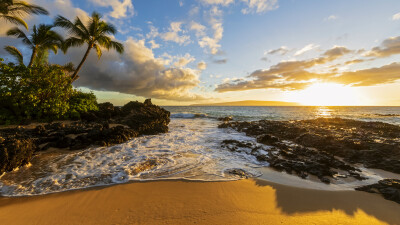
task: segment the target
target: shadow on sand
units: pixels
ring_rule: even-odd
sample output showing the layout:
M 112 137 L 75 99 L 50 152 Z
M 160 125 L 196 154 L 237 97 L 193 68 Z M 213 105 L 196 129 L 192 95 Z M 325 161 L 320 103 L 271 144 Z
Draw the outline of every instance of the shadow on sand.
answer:
M 282 212 L 291 215 L 301 213 L 309 213 L 321 211 L 331 211 L 338 210 L 343 212 L 350 216 L 354 216 L 360 210 L 380 220 L 390 224 L 399 224 L 400 218 L 400 205 L 394 202 L 386 200 L 383 197 L 376 194 L 354 191 L 330 191 L 307 189 L 293 187 L 289 187 L 259 179 L 255 179 L 255 184 L 262 187 L 269 186 L 275 189 L 277 208 L 281 208 Z

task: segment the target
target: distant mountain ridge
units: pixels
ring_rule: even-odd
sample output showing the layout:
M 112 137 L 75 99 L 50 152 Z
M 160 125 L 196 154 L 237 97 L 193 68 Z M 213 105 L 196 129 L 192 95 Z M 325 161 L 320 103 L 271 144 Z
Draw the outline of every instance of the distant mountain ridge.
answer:
M 247 100 L 245 101 L 241 101 L 227 102 L 215 103 L 195 104 L 190 105 L 192 106 L 300 106 L 301 104 L 293 102 L 273 101 L 259 101 L 251 100 Z

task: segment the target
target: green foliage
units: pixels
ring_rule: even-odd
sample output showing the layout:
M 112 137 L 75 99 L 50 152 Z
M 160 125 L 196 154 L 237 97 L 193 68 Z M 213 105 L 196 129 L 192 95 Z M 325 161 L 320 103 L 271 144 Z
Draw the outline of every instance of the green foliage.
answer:
M 30 68 L 23 65 L 15 65 L 11 63 L 8 64 L 0 63 L 0 124 L 9 123 L 21 123 L 28 120 L 48 120 L 59 119 L 66 115 L 69 110 L 69 98 L 74 93 L 71 85 L 70 76 L 66 76 L 64 71 L 61 66 L 56 65 L 34 66 Z
M 80 119 L 80 114 L 85 112 L 92 111 L 96 111 L 99 109 L 97 103 L 97 99 L 93 92 L 87 93 L 86 93 L 76 90 L 74 90 L 69 100 L 69 108 L 70 106 L 69 117 L 71 119 Z

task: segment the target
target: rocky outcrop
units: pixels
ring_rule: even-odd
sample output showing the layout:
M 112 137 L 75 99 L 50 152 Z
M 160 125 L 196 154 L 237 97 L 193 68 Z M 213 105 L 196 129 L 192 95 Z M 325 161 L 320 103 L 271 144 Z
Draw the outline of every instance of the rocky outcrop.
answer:
M 12 138 L 7 140 L 0 137 L 0 175 L 6 172 L 12 171 L 14 169 L 24 165 L 28 164 L 32 157 L 36 147 L 32 139 L 18 139 Z
M 232 128 L 241 132 L 245 132 L 249 136 L 257 137 L 257 142 L 274 147 L 269 150 L 268 157 L 258 156 L 259 160 L 265 160 L 269 162 L 271 167 L 291 173 L 293 172 L 303 178 L 308 176 L 308 174 L 315 175 L 320 178 L 323 182 L 329 183 L 328 178 L 352 176 L 357 179 L 364 179 L 359 174 L 357 169 L 349 165 L 355 163 L 360 163 L 369 168 L 374 168 L 386 170 L 391 172 L 400 173 L 400 126 L 377 122 L 367 122 L 336 118 L 325 119 L 320 119 L 296 121 L 272 121 L 264 120 L 252 122 L 225 122 L 218 126 L 221 128 Z M 345 174 L 337 171 L 345 171 Z
M 114 123 L 126 125 L 138 132 L 140 134 L 155 134 L 168 132 L 168 125 L 170 121 L 170 112 L 158 106 L 152 104 L 151 100 L 147 99 L 144 103 L 136 102 L 130 102 L 122 107 L 115 107 L 110 103 L 105 103 L 99 104 L 99 111 L 85 113 L 82 117 L 84 121 L 91 122 L 95 121 L 98 122 L 106 121 L 109 123 Z
M 152 104 L 150 99 L 147 99 L 143 104 L 138 102 L 131 102 L 127 104 L 121 108 L 121 116 L 116 121 L 119 123 L 124 124 L 137 131 L 141 134 L 155 134 L 168 132 L 168 125 L 170 121 L 170 113 L 164 109 L 158 106 Z
M 394 201 L 400 204 L 400 180 L 396 179 L 383 179 L 378 182 L 378 183 L 370 185 L 360 187 L 356 188 L 356 190 L 361 191 L 365 191 L 365 192 L 381 194 L 385 199 L 389 200 Z
M 126 142 L 132 138 L 139 136 L 137 135 L 155 134 L 168 132 L 168 125 L 170 121 L 170 113 L 161 107 L 152 104 L 150 98 L 143 103 L 137 102 L 130 102 L 122 107 L 115 107 L 110 103 L 105 103 L 99 104 L 99 111 L 94 111 L 86 113 L 82 115 L 82 121 L 73 122 L 67 121 L 39 125 L 34 128 L 26 128 L 19 126 L 15 128 L 0 129 L 0 173 L 14 169 L 29 162 L 35 151 L 44 151 L 53 148 L 72 150 L 84 149 L 93 146 L 109 146 Z

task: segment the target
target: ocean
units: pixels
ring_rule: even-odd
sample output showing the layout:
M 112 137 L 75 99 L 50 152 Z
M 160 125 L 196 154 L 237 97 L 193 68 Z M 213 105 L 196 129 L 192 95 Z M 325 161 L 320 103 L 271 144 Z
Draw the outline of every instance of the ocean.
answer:
M 171 112 L 171 121 L 168 133 L 157 135 L 142 136 L 116 146 L 92 148 L 74 152 L 68 152 L 52 151 L 40 153 L 35 157 L 30 164 L 0 176 L 0 194 L 4 196 L 19 196 L 40 195 L 71 190 L 124 183 L 157 180 L 178 179 L 196 181 L 228 181 L 254 177 L 258 177 L 280 183 L 310 187 L 321 189 L 346 190 L 361 184 L 369 184 L 386 177 L 389 173 L 380 173 L 376 171 L 360 167 L 364 176 L 370 178 L 365 181 L 349 181 L 327 185 L 311 180 L 303 180 L 297 177 L 269 169 L 267 162 L 259 162 L 253 155 L 228 151 L 221 147 L 221 141 L 229 139 L 252 142 L 266 150 L 271 147 L 257 144 L 255 139 L 231 129 L 220 129 L 216 127 L 221 123 L 218 118 L 232 116 L 234 120 L 242 121 L 267 120 L 293 120 L 312 119 L 322 117 L 336 117 L 368 121 L 379 121 L 392 124 L 400 125 L 400 107 L 199 107 L 181 106 L 179 107 L 163 107 Z M 239 169 L 245 173 L 241 175 L 229 173 L 232 169 Z

